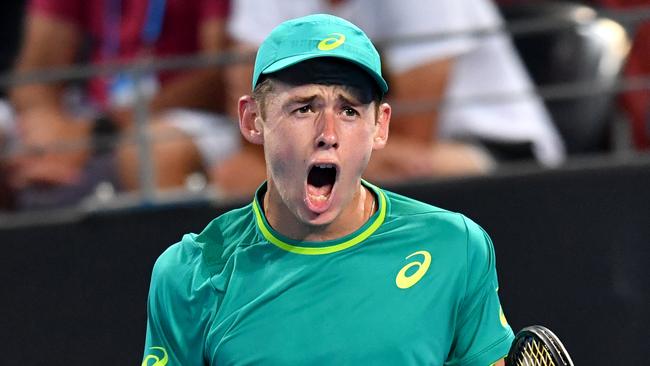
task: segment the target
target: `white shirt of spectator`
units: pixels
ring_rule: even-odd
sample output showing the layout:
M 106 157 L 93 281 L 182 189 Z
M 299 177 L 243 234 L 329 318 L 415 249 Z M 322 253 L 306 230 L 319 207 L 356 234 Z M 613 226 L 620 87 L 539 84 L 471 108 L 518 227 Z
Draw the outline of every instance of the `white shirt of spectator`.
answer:
M 507 35 L 496 31 L 503 23 L 496 7 L 488 0 L 455 0 L 451 1 L 429 0 L 346 0 L 333 7 L 328 0 L 233 0 L 229 32 L 238 41 L 258 46 L 269 32 L 284 20 L 314 13 L 329 13 L 348 19 L 363 29 L 373 41 L 382 44 L 383 60 L 392 72 L 401 72 L 436 59 L 454 57 L 455 61 L 439 119 L 441 137 L 460 138 L 481 138 L 505 142 L 531 142 L 536 159 L 545 165 L 553 166 L 562 162 L 565 154 L 563 144 L 542 102 L 535 94 L 532 83 Z M 396 42 L 381 42 L 392 39 L 401 40 Z

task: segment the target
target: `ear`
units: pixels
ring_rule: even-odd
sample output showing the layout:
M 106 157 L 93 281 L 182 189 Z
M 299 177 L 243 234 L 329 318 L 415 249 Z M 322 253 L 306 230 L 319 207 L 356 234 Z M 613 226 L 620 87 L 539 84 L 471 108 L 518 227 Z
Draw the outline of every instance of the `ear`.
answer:
M 376 123 L 376 129 L 374 138 L 373 143 L 373 149 L 376 150 L 384 148 L 387 142 L 389 131 L 389 127 L 392 110 L 391 111 L 391 106 L 387 103 L 382 103 L 378 109 Z
M 245 95 L 240 98 L 238 102 L 239 127 L 241 133 L 246 140 L 251 143 L 260 145 L 264 143 L 263 132 L 263 126 L 259 109 L 257 104 L 253 98 L 249 95 Z

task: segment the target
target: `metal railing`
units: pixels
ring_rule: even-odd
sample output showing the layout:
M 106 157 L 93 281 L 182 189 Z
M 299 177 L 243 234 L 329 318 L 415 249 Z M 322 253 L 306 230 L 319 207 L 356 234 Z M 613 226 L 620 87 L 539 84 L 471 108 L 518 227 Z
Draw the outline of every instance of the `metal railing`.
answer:
M 130 73 L 137 79 L 146 73 L 185 69 L 191 69 L 220 66 L 251 61 L 254 55 L 223 52 L 216 54 L 183 56 L 122 62 L 97 64 L 80 64 L 21 73 L 7 73 L 0 76 L 0 89 L 5 89 L 11 86 L 38 83 L 51 83 L 76 80 L 84 80 L 99 76 L 108 76 L 121 72 Z M 522 93 L 481 95 L 448 101 L 452 103 L 469 103 L 498 101 L 515 99 L 528 95 L 537 95 L 546 100 L 556 100 L 609 93 L 617 93 L 640 90 L 650 90 L 650 75 L 631 78 L 619 78 L 613 83 L 604 83 L 598 80 L 578 82 L 571 82 L 540 86 Z M 564 20 L 538 17 L 531 19 L 508 22 L 503 27 L 484 28 L 476 29 L 470 32 L 456 32 L 429 34 L 378 40 L 378 45 L 395 43 L 428 42 L 452 37 L 485 36 L 506 32 L 514 38 L 527 35 L 562 30 L 577 26 Z M 154 180 L 155 174 L 151 158 L 151 143 L 147 123 L 149 112 L 148 105 L 144 101 L 143 93 L 139 92 L 135 106 L 138 153 L 141 163 L 140 182 L 140 195 L 134 196 L 126 194 L 128 204 L 139 203 L 164 203 L 167 198 L 157 195 Z M 632 29 L 641 22 L 650 20 L 650 5 L 632 9 L 615 11 L 598 9 L 599 17 L 604 17 L 614 20 L 627 29 Z M 420 100 L 394 105 L 395 112 L 414 111 L 436 108 L 440 105 L 440 100 Z M 0 159 L 6 159 L 17 154 L 30 153 L 19 146 L 9 151 L 1 152 Z M 53 149 L 74 149 L 88 145 L 84 140 L 75 144 L 53 147 Z M 177 198 L 186 201 L 187 196 L 180 194 Z M 111 139 L 107 144 L 117 144 L 117 139 Z M 588 23 L 593 19 L 586 15 L 584 22 Z M 203 194 L 214 199 L 214 193 Z M 39 215 L 31 213 L 33 218 Z

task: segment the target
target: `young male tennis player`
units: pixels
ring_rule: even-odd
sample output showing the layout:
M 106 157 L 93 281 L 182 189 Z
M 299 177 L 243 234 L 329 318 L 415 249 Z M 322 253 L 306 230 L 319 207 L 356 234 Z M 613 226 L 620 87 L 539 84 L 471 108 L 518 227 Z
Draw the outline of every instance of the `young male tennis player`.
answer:
M 313 15 L 285 22 L 274 29 L 258 50 L 253 78 L 253 94 L 239 99 L 240 131 L 249 142 L 264 145 L 268 180 L 259 188 L 251 204 L 217 217 L 199 234 L 189 234 L 162 254 L 153 269 L 149 299 L 144 365 L 450 365 L 501 365 L 514 337 L 500 307 L 493 245 L 485 231 L 466 217 L 380 189 L 361 179 L 372 152 L 386 145 L 392 108 L 381 100 L 389 88 L 382 77 L 379 55 L 363 31 L 345 20 L 330 15 Z

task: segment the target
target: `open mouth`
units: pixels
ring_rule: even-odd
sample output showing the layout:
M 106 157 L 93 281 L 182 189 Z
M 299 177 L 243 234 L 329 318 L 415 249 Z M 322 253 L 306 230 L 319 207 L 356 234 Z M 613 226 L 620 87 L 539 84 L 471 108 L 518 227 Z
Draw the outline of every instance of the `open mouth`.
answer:
M 320 212 L 326 210 L 329 205 L 329 199 L 336 181 L 337 175 L 337 167 L 333 164 L 315 164 L 310 168 L 307 179 L 307 200 L 308 204 L 313 211 Z

